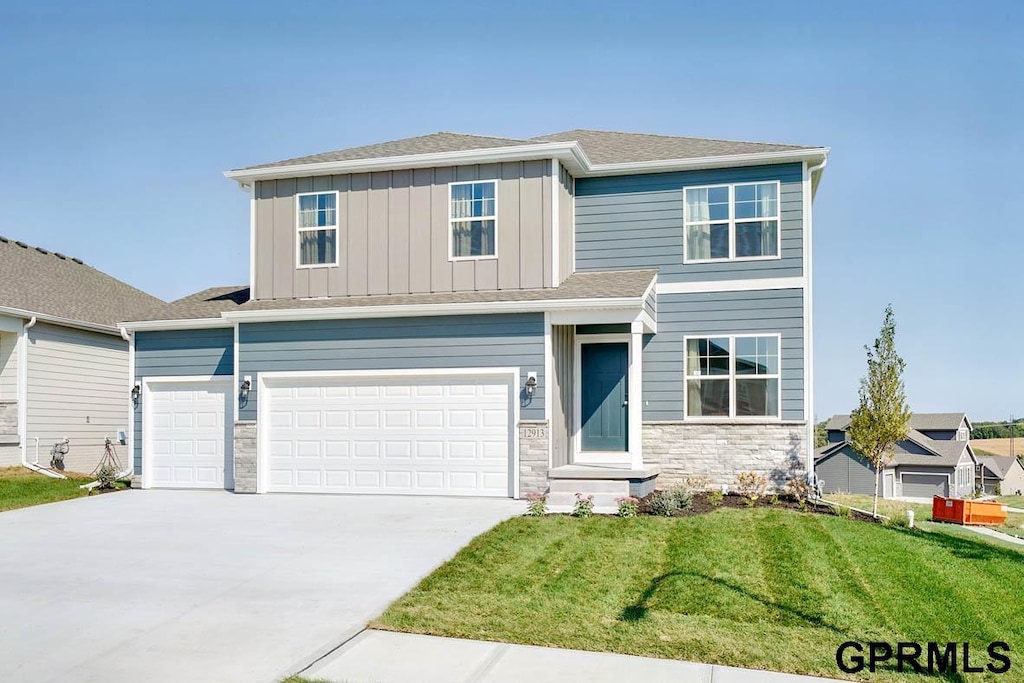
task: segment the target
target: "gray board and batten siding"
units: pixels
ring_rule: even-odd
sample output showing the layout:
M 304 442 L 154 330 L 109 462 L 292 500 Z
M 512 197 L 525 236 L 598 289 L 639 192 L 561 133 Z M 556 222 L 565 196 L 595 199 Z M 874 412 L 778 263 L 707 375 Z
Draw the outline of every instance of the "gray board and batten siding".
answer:
M 856 453 L 851 446 L 845 446 L 837 452 L 818 462 L 815 466 L 815 474 L 821 482 L 825 493 L 847 493 L 873 495 L 876 484 L 876 478 L 873 466 L 864 458 Z
M 710 281 L 761 278 L 801 277 L 803 270 L 803 203 L 802 164 L 779 165 L 578 179 L 575 183 L 576 271 L 660 267 L 659 283 Z M 781 257 L 777 259 L 684 264 L 683 228 L 684 208 L 683 187 L 780 180 Z
M 135 333 L 135 380 L 140 381 L 147 378 L 186 376 L 204 377 L 233 374 L 233 352 L 234 334 L 232 328 L 205 328 L 191 330 L 141 331 Z M 135 473 L 142 474 L 142 407 L 141 403 L 133 408 L 134 450 L 133 454 Z
M 520 415 L 522 419 L 545 419 L 544 316 L 540 313 L 444 316 L 290 322 L 248 323 L 239 325 L 239 374 L 256 377 L 261 372 L 336 371 L 520 367 L 520 390 L 528 372 L 537 372 L 538 385 L 532 399 L 521 398 Z M 257 420 L 259 395 L 257 382 L 239 413 L 239 420 Z
M 255 299 L 269 299 L 541 288 L 558 285 L 552 281 L 552 164 L 550 160 L 527 161 L 284 179 L 257 182 L 255 193 Z M 449 182 L 497 179 L 496 258 L 450 261 Z M 296 268 L 296 208 L 294 195 L 298 193 L 338 190 L 338 251 L 341 261 L 337 267 Z
M 680 294 L 662 294 L 658 296 L 658 333 L 646 339 L 643 357 L 644 421 L 683 421 L 684 363 L 684 336 L 705 336 L 739 334 L 779 334 L 781 338 L 781 419 L 797 421 L 804 421 L 804 373 L 803 290 L 788 289 Z

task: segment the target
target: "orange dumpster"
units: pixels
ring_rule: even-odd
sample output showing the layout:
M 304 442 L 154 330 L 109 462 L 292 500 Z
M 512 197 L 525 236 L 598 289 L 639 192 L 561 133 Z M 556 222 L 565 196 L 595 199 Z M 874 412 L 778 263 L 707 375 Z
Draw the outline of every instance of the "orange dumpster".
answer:
M 1008 513 L 1008 507 L 996 501 L 981 501 L 939 497 L 934 495 L 933 501 L 932 520 L 955 523 L 963 525 L 999 525 L 1007 519 Z

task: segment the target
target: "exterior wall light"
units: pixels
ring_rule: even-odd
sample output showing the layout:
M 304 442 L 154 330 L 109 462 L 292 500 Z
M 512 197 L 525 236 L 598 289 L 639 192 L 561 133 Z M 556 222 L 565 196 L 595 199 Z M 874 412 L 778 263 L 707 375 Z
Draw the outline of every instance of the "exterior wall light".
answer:
M 240 398 L 243 402 L 247 401 L 250 390 L 251 390 L 252 384 L 251 376 L 245 376 L 242 381 L 239 388 L 239 394 Z
M 530 372 L 524 386 L 524 389 L 527 397 L 532 398 L 535 392 L 537 385 L 537 374 L 534 372 Z
M 140 400 L 141 394 L 141 381 L 136 381 L 133 386 L 130 392 L 131 399 L 134 406 L 137 406 Z

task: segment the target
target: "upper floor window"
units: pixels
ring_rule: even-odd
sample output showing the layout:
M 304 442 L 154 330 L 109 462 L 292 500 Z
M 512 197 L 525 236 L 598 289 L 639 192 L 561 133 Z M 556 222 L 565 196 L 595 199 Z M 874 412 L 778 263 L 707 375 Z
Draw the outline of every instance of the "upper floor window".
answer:
M 732 336 L 687 338 L 685 342 L 685 371 L 686 379 L 685 400 L 687 417 L 733 418 L 738 417 L 779 417 L 780 393 L 780 339 L 778 335 L 754 336 Z
M 966 427 L 960 427 L 957 431 L 956 439 L 959 441 L 969 441 L 969 429 Z
M 451 259 L 466 259 L 496 257 L 496 181 L 450 183 L 450 211 Z
M 338 214 L 337 210 L 338 192 L 305 193 L 296 195 L 297 201 L 297 215 L 298 267 L 332 266 L 338 264 Z
M 780 249 L 779 206 L 780 182 L 765 182 L 685 188 L 684 230 L 685 234 L 685 262 L 771 258 L 778 258 Z

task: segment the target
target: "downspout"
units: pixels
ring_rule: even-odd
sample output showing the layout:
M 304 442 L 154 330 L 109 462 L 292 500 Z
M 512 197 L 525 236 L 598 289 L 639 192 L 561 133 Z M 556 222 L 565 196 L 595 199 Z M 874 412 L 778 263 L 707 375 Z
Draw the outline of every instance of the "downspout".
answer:
M 37 322 L 36 316 L 32 316 L 28 323 L 23 326 L 20 341 L 18 357 L 19 413 L 19 433 L 21 444 L 22 466 L 30 470 L 52 478 L 61 479 L 67 479 L 64 475 L 42 467 L 38 466 L 38 446 L 39 440 L 36 436 L 35 463 L 28 462 L 27 408 L 27 392 L 28 332 Z
M 131 347 L 132 341 L 125 327 L 120 326 L 119 331 L 121 336 L 129 345 L 129 383 L 132 384 L 132 379 L 134 375 L 134 354 L 131 353 Z M 134 474 L 134 468 L 132 462 L 132 453 L 128 453 L 126 469 L 116 475 L 118 479 L 124 479 L 130 477 Z M 82 485 L 78 488 L 91 490 L 101 484 L 97 479 L 86 484 Z M 130 419 L 126 429 L 133 429 L 132 419 Z
M 816 487 L 817 479 L 814 468 L 815 454 L 815 438 L 816 434 L 814 409 L 813 304 L 813 220 L 814 173 L 820 174 L 828 164 L 827 155 L 818 165 L 806 167 L 807 179 L 807 199 L 804 241 L 804 248 L 807 255 L 805 273 L 805 323 L 807 331 L 805 352 L 806 356 L 808 377 L 807 386 L 808 395 L 807 399 L 808 413 L 805 417 L 807 421 L 808 438 L 807 467 L 808 478 Z

